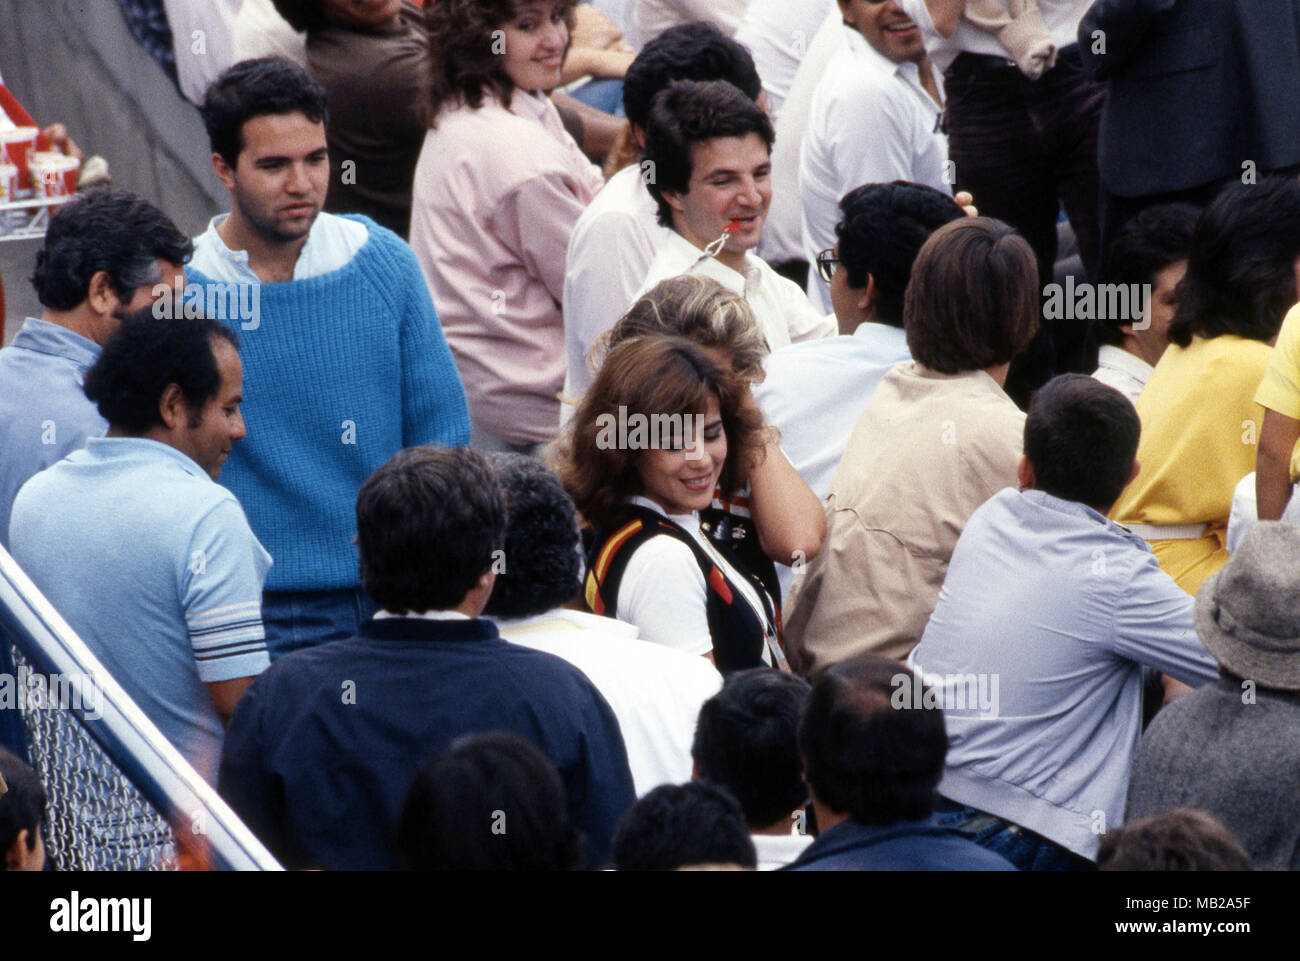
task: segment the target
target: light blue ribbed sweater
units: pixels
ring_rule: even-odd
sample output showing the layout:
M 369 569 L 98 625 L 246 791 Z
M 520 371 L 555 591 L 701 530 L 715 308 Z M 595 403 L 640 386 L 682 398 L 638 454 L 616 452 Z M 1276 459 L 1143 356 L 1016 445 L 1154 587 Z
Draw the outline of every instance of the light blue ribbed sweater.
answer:
M 279 591 L 328 590 L 360 586 L 356 548 L 355 499 L 364 479 L 402 448 L 428 443 L 456 446 L 469 443 L 469 422 L 465 393 L 413 252 L 398 236 L 365 217 L 355 216 L 370 232 L 369 239 L 346 267 L 306 280 L 261 285 L 257 326 L 238 330 L 244 372 L 242 409 L 248 436 L 236 445 L 219 478 L 238 498 L 256 535 L 275 559 L 264 588 Z M 190 267 L 187 281 L 202 285 L 213 281 Z

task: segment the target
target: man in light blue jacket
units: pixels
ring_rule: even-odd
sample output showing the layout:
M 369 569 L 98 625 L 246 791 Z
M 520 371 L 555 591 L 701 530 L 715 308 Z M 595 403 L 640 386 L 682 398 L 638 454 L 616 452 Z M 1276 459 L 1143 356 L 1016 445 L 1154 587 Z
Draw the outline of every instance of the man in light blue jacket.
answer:
M 1144 541 L 1106 518 L 1106 511 L 1140 469 L 1134 459 L 1141 426 L 1132 404 L 1115 390 L 1082 375 L 1057 376 L 1034 397 L 1025 428 L 1025 455 L 1019 467 L 1020 490 L 1003 490 L 976 511 L 958 541 L 936 609 L 909 661 L 933 686 L 945 711 L 951 747 L 940 792 L 940 822 L 961 831 L 1025 869 L 1087 869 L 1094 859 L 1101 834 L 1121 822 L 1131 763 L 1141 730 L 1144 666 L 1198 686 L 1216 677 L 1216 663 L 1196 636 L 1192 599 L 1162 571 Z

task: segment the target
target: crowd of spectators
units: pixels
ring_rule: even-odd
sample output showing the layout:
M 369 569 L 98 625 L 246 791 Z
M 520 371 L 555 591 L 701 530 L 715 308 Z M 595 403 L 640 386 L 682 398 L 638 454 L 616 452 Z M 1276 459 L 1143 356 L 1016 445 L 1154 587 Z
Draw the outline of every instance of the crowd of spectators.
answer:
M 287 868 L 510 870 L 1227 870 L 1300 868 L 1300 508 L 1291 491 L 1300 476 L 1300 108 L 1259 98 L 1300 84 L 1300 8 L 1290 0 L 1225 5 L 1199 0 L 864 0 L 590 3 L 562 0 L 247 0 L 239 16 L 274 18 L 291 56 L 235 56 L 196 93 L 190 69 L 177 79 L 200 110 L 228 208 L 191 241 L 155 206 L 119 187 L 93 186 L 54 213 L 32 275 L 42 309 L 0 353 L 0 544 L 156 728 Z M 0 864 L 40 871 L 53 822 L 17 705 L 0 700 Z M 0 637 L 0 685 L 13 678 L 8 641 Z

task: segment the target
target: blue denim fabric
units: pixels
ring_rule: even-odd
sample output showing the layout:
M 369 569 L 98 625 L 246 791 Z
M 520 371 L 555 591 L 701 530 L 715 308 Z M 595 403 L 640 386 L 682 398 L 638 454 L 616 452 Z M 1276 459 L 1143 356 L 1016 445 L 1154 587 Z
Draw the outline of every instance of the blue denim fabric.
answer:
M 360 626 L 374 614 L 377 605 L 360 589 L 343 589 L 330 591 L 292 592 L 264 592 L 262 613 L 268 650 L 272 661 L 296 650 L 354 636 Z
M 1031 831 L 969 806 L 958 806 L 949 802 L 940 804 L 935 819 L 940 825 L 957 831 L 975 843 L 1005 858 L 1022 871 L 1083 871 L 1095 869 L 1090 861 Z
M 599 78 L 590 81 L 569 93 L 573 98 L 604 113 L 617 117 L 624 117 L 622 100 L 623 80 L 613 78 Z

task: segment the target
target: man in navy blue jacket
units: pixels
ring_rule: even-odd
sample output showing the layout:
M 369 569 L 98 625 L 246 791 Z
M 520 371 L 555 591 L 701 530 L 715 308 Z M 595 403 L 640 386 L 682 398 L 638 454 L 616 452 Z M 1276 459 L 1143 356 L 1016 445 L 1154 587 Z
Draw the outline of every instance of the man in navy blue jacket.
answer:
M 357 523 L 362 583 L 380 609 L 355 637 L 293 652 L 274 663 L 242 697 L 227 733 L 219 780 L 221 794 L 286 866 L 337 869 L 395 868 L 394 838 L 402 802 L 421 764 L 464 734 L 493 730 L 513 732 L 537 745 L 557 767 L 564 783 L 571 819 L 584 832 L 589 865 L 604 863 L 618 822 L 635 797 L 622 735 L 610 707 L 582 673 L 556 656 L 504 642 L 491 621 L 480 617 L 504 558 L 505 500 L 495 474 L 478 451 L 424 446 L 401 451 L 366 481 L 357 500 Z M 482 823 L 460 825 L 487 846 L 510 826 L 486 811 Z
M 799 741 L 819 833 L 814 841 L 786 870 L 1015 870 L 1008 861 L 934 822 L 935 789 L 941 777 L 948 745 L 942 711 L 919 680 L 901 663 L 875 655 L 860 655 L 827 669 L 814 684 L 800 724 Z

